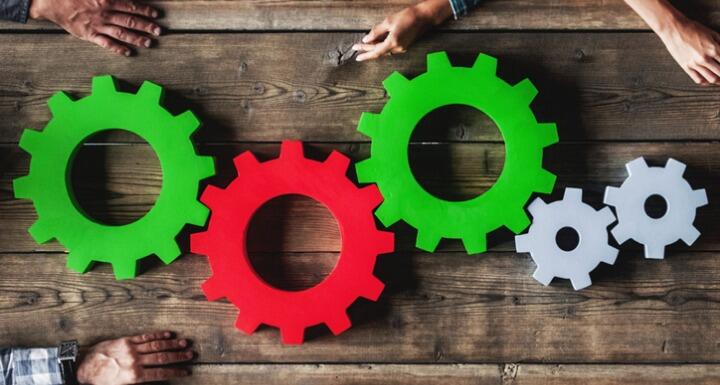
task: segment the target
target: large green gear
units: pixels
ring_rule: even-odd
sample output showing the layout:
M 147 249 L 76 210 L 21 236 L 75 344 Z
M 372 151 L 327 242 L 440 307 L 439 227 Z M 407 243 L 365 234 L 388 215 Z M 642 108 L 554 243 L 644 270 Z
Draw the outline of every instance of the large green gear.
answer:
M 385 200 L 375 213 L 386 227 L 402 219 L 418 230 L 416 247 L 434 252 L 441 238 L 461 239 L 468 254 L 486 252 L 486 235 L 504 225 L 516 234 L 528 227 L 530 221 L 524 209 L 533 192 L 548 193 L 552 191 L 557 177 L 542 167 L 543 149 L 559 140 L 555 123 L 538 123 L 530 105 L 538 91 L 527 78 L 513 86 L 496 76 L 497 59 L 480 53 L 472 67 L 452 67 L 446 52 L 435 52 L 427 56 L 427 71 L 411 80 L 396 71 L 382 82 L 390 97 L 380 114 L 363 113 L 358 125 L 358 131 L 372 138 L 370 158 L 355 165 L 359 182 L 377 184 Z M 482 111 L 490 117 L 499 128 L 505 143 L 505 163 L 501 174 L 491 188 L 475 198 L 458 202 L 442 200 L 425 191 L 414 177 L 409 164 L 408 147 L 413 130 L 424 116 L 439 107 L 458 104 L 470 106 Z
M 29 174 L 14 180 L 14 191 L 17 198 L 31 199 L 39 218 L 28 231 L 39 244 L 55 238 L 69 250 L 67 265 L 71 269 L 84 274 L 94 262 L 111 263 L 117 279 L 135 278 L 137 261 L 154 253 L 167 265 L 181 255 L 175 237 L 187 223 L 203 226 L 210 211 L 197 200 L 200 181 L 214 174 L 213 158 L 197 155 L 190 137 L 201 124 L 190 110 L 175 116 L 161 106 L 163 88 L 146 80 L 136 94 L 117 91 L 115 81 L 111 76 L 93 77 L 91 95 L 73 102 L 63 91 L 57 93 L 47 102 L 53 116 L 43 131 L 25 129 L 19 146 L 31 155 Z M 132 223 L 120 226 L 112 226 L 98 223 L 84 214 L 74 197 L 70 183 L 70 171 L 75 153 L 86 139 L 95 134 L 110 129 L 127 130 L 145 139 L 157 154 L 163 174 L 163 181 L 160 193 L 152 209 L 143 217 Z

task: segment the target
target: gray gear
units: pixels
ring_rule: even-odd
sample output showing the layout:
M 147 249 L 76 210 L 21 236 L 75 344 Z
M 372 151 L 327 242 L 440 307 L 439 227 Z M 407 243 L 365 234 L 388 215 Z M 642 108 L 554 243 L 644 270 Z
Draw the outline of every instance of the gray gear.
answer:
M 670 157 L 664 167 L 649 167 L 642 156 L 626 164 L 629 176 L 619 188 L 606 187 L 604 203 L 615 207 L 619 223 L 610 231 L 618 243 L 622 244 L 631 238 L 644 245 L 645 257 L 651 259 L 663 259 L 666 246 L 681 239 L 690 247 L 701 234 L 693 225 L 696 215 L 697 208 L 708 204 L 708 199 L 704 189 L 693 190 L 683 176 L 686 165 Z M 652 218 L 645 212 L 645 202 L 652 195 L 659 195 L 665 200 L 667 208 L 665 214 L 659 218 Z
M 579 290 L 592 284 L 589 273 L 601 263 L 614 264 L 619 250 L 609 245 L 607 227 L 617 220 L 608 206 L 598 211 L 582 201 L 582 190 L 577 188 L 566 188 L 563 199 L 549 204 L 537 197 L 528 208 L 533 218 L 528 233 L 516 236 L 516 251 L 521 252 L 529 252 L 537 267 L 532 277 L 544 285 L 548 286 L 554 277 L 570 279 L 574 289 Z M 568 226 L 575 230 L 579 237 L 579 243 L 573 250 L 565 251 L 558 246 L 556 240 L 557 232 Z

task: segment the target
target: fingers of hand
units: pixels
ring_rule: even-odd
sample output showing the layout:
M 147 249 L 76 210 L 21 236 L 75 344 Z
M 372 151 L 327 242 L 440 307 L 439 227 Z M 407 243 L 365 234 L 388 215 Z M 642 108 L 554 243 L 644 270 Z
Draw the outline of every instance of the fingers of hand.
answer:
M 153 366 L 173 364 L 191 360 L 195 356 L 191 350 L 182 350 L 184 351 L 164 352 L 143 354 L 138 357 L 138 362 L 144 366 Z
M 173 336 L 172 332 L 168 331 L 156 331 L 158 332 L 153 332 L 135 336 L 129 337 L 130 342 L 137 344 L 141 344 L 152 341 L 159 340 L 164 340 L 171 339 Z
M 156 18 L 160 15 L 157 10 L 147 5 L 141 4 L 137 4 L 136 2 L 129 0 L 109 0 L 109 9 L 110 9 L 131 14 L 143 16 L 150 18 Z
M 130 56 L 131 52 L 129 48 L 122 44 L 121 44 L 107 36 L 101 34 L 92 34 L 86 39 L 89 41 L 99 46 L 121 55 L 126 56 Z
M 182 368 L 148 368 L 142 370 L 136 383 L 148 382 L 157 381 L 162 381 L 180 377 L 185 377 L 190 375 L 189 370 Z
M 159 36 L 161 32 L 160 26 L 143 18 L 124 13 L 116 12 L 107 13 L 105 20 L 106 23 L 129 29 L 143 32 L 157 36 Z
M 111 37 L 121 42 L 127 43 L 134 46 L 147 48 L 151 46 L 152 40 L 144 35 L 116 25 L 105 25 L 97 28 L 98 32 Z
M 696 84 L 702 85 L 706 85 L 708 84 L 706 80 L 696 71 L 690 68 L 685 69 L 686 72 Z
M 720 83 L 720 77 L 713 72 L 707 68 L 703 66 L 698 66 L 694 68 L 706 81 L 713 84 L 717 84 Z
M 386 20 L 381 23 L 374 26 L 369 33 L 362 38 L 362 43 L 372 43 L 377 41 L 386 34 L 388 33 L 390 26 L 387 20 Z
M 189 345 L 187 340 L 183 339 L 170 339 L 166 340 L 155 340 L 143 343 L 136 345 L 136 351 L 143 354 L 159 352 L 177 350 L 186 348 Z
M 356 60 L 359 61 L 371 60 L 379 58 L 379 57 L 391 52 L 392 46 L 390 42 L 387 40 L 377 45 L 369 51 L 361 54 L 356 57 Z

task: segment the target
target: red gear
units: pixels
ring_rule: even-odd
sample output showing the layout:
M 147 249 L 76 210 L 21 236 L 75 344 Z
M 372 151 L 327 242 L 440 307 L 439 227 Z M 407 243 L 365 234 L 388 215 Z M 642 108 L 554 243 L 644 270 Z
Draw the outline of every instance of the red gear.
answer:
M 385 285 L 372 274 L 377 255 L 394 251 L 394 237 L 392 233 L 377 230 L 372 212 L 383 200 L 375 184 L 359 189 L 346 175 L 350 160 L 336 150 L 323 162 L 308 159 L 303 156 L 302 141 L 283 141 L 279 158 L 261 164 L 249 150 L 233 159 L 239 176 L 224 189 L 209 185 L 199 199 L 213 210 L 207 231 L 191 235 L 191 252 L 208 255 L 213 274 L 202 286 L 207 299 L 213 301 L 226 296 L 239 310 L 236 327 L 251 335 L 261 323 L 280 328 L 284 344 L 299 344 L 303 342 L 305 328 L 323 323 L 337 336 L 352 325 L 346 313 L 347 309 L 359 296 L 376 301 Z M 333 270 L 324 281 L 313 287 L 302 291 L 284 291 L 268 285 L 253 269 L 246 250 L 246 235 L 251 218 L 261 206 L 274 198 L 291 194 L 298 194 L 310 197 L 326 205 L 338 223 L 343 241 L 341 253 Z

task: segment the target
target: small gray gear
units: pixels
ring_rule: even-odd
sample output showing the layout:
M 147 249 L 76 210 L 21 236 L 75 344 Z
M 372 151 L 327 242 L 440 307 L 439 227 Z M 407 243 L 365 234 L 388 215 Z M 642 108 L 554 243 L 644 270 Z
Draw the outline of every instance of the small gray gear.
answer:
M 574 290 L 583 289 L 591 284 L 589 273 L 601 263 L 614 264 L 618 253 L 617 249 L 609 245 L 607 229 L 616 219 L 611 210 L 607 207 L 597 211 L 591 206 L 582 201 L 582 190 L 577 188 L 566 188 L 563 199 L 548 204 L 538 197 L 527 207 L 533 219 L 529 232 L 515 237 L 517 252 L 528 252 L 537 266 L 533 277 L 545 286 L 549 285 L 554 277 L 570 279 Z M 559 231 L 567 227 L 574 229 L 580 238 L 574 250 L 566 251 L 559 247 L 556 241 L 556 236 Z
M 631 238 L 644 245 L 645 257 L 649 259 L 663 259 L 666 246 L 681 239 L 690 247 L 701 234 L 693 225 L 696 215 L 697 208 L 709 204 L 705 189 L 694 190 L 683 177 L 686 165 L 670 157 L 664 167 L 649 167 L 642 156 L 626 164 L 629 176 L 619 188 L 607 187 L 605 192 L 604 203 L 614 207 L 618 217 L 618 224 L 610 231 L 620 245 Z M 666 201 L 666 213 L 660 218 L 651 218 L 645 210 L 645 200 L 654 195 L 659 195 Z

